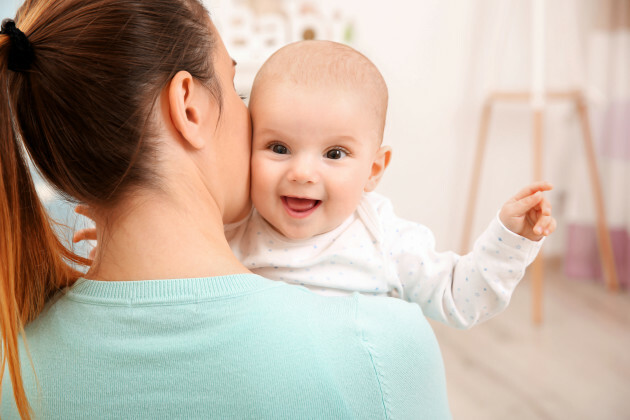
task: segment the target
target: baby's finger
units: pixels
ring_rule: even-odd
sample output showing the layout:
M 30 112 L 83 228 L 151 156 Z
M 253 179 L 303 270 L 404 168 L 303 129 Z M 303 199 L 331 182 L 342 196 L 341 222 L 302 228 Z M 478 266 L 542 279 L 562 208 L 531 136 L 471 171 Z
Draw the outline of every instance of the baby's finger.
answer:
M 534 233 L 537 235 L 543 235 L 545 229 L 548 225 L 550 221 L 550 217 L 548 216 L 541 216 L 543 217 L 539 217 L 535 224 L 533 228 Z
M 556 218 L 551 217 L 551 220 L 549 224 L 544 228 L 543 233 L 546 236 L 550 235 L 552 233 L 556 230 L 557 223 L 555 219 Z
M 544 196 L 539 205 L 540 210 L 542 215 L 549 216 L 551 216 L 552 212 L 552 208 L 551 204 Z
M 87 229 L 82 229 L 77 231 L 73 236 L 73 242 L 75 243 L 79 242 L 83 240 L 97 240 L 97 233 L 96 228 L 85 228 Z
M 526 214 L 540 203 L 543 198 L 542 192 L 538 191 L 533 194 L 512 203 L 510 203 L 510 212 L 515 216 L 521 216 Z
M 75 212 L 78 214 L 82 215 L 91 219 L 93 219 L 92 212 L 90 207 L 86 205 L 77 205 L 75 208 Z
M 552 184 L 546 181 L 539 181 L 541 182 L 536 182 L 529 185 L 524 188 L 517 193 L 513 198 L 518 201 L 539 191 L 548 191 L 553 188 Z
M 555 229 L 555 219 L 550 216 L 541 216 L 536 223 L 533 229 L 534 233 L 538 235 L 542 235 L 546 236 L 552 233 Z

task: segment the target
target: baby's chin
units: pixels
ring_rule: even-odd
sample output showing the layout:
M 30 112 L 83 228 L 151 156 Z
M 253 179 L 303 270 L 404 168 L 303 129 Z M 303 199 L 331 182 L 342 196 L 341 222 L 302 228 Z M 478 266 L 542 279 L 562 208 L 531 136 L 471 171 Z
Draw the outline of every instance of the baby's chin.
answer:
M 341 225 L 349 216 L 341 218 L 341 221 L 330 221 L 324 226 L 319 222 L 312 220 L 309 221 L 305 220 L 301 226 L 299 224 L 295 224 L 287 226 L 282 223 L 276 225 L 270 221 L 274 220 L 274 216 L 268 218 L 264 211 L 257 210 L 259 214 L 267 223 L 272 229 L 284 237 L 289 240 L 296 241 L 306 240 L 325 234 L 334 230 Z
M 263 217 L 271 228 L 281 235 L 289 240 L 295 241 L 306 240 L 328 232 L 334 229 L 317 230 L 307 227 L 302 228 L 286 229 L 273 225 L 275 224 L 270 223 L 268 219 Z
M 271 224 L 272 228 L 285 237 L 290 240 L 298 241 L 302 240 L 306 240 L 326 232 L 320 232 L 316 231 L 314 232 L 301 229 L 292 229 L 291 231 L 287 231 L 284 229 L 278 228 Z

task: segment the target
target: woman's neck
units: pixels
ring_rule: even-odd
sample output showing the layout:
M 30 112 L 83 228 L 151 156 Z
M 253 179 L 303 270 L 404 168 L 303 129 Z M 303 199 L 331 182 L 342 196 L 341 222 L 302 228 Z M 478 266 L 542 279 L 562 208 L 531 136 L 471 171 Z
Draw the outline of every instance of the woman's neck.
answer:
M 202 200 L 197 197 L 182 197 L 171 199 L 156 196 L 146 199 L 136 199 L 134 204 L 119 212 L 104 226 L 98 226 L 98 248 L 94 264 L 86 276 L 90 279 L 119 281 L 201 277 L 216 276 L 249 272 L 236 258 L 230 249 L 224 235 L 221 211 L 213 200 Z M 193 205 L 188 200 L 195 200 Z

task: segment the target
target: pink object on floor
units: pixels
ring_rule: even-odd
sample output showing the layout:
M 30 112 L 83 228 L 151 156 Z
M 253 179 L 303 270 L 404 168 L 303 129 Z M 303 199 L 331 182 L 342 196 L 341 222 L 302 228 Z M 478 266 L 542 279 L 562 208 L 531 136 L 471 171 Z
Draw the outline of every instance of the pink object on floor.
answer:
M 596 279 L 602 282 L 602 273 L 595 226 L 589 225 L 572 224 L 568 228 L 568 237 L 567 250 L 565 256 L 565 273 L 568 277 Z M 626 288 L 630 285 L 630 232 L 622 227 L 615 229 L 611 229 L 610 233 L 619 283 L 621 287 Z

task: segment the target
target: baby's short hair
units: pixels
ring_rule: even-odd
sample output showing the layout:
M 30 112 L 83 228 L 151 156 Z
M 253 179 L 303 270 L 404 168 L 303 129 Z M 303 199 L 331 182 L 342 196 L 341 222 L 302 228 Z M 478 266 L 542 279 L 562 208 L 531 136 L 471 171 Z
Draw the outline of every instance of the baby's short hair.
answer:
M 388 90 L 384 78 L 373 62 L 356 50 L 346 45 L 330 41 L 308 40 L 289 44 L 276 51 L 263 65 L 256 76 L 252 90 L 251 101 L 255 102 L 256 92 L 266 82 L 290 82 L 303 86 L 320 88 L 341 88 L 362 93 L 371 100 L 366 101 L 366 106 L 373 106 L 378 123 L 379 136 L 382 141 L 387 110 L 388 98 Z

